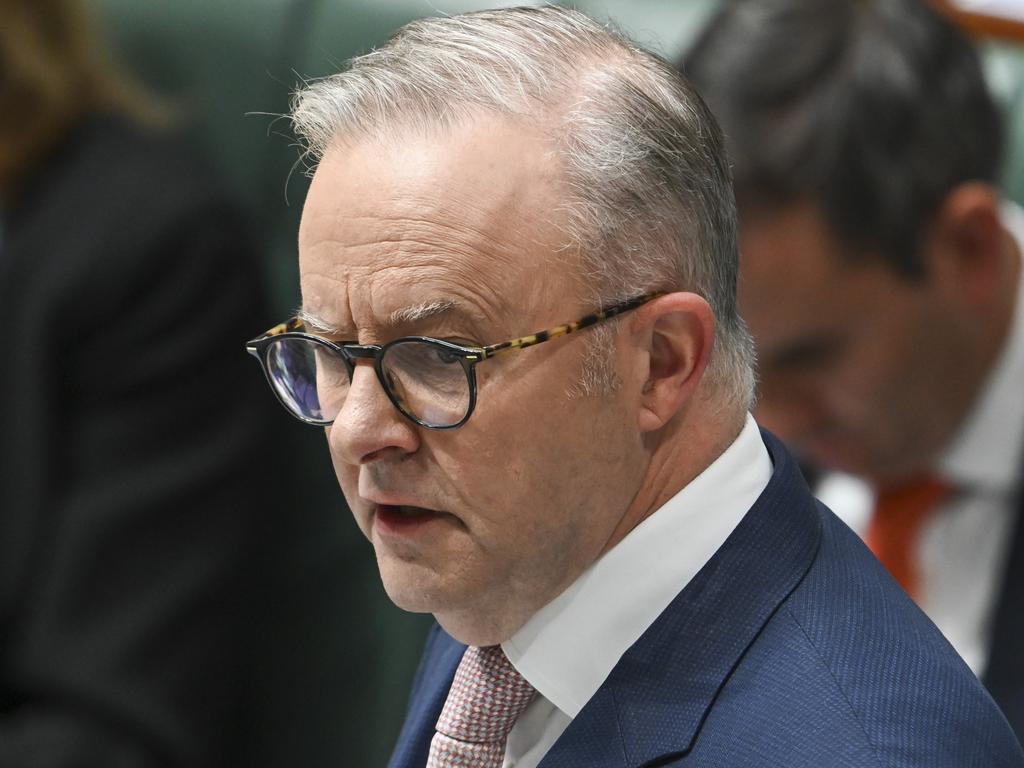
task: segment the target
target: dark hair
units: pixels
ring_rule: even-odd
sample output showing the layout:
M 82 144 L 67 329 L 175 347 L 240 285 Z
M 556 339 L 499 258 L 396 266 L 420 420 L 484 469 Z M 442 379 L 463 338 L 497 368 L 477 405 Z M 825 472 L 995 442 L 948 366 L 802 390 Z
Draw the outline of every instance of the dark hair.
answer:
M 834 234 L 854 252 L 875 254 L 908 278 L 922 274 L 920 248 L 925 230 L 940 203 L 955 186 L 969 180 L 996 181 L 1002 153 L 1002 118 L 985 84 L 977 53 L 954 25 L 920 0 L 734 0 L 725 2 L 682 61 L 681 68 L 698 87 L 723 125 L 734 162 L 735 184 L 741 211 L 782 206 L 803 200 L 815 201 Z

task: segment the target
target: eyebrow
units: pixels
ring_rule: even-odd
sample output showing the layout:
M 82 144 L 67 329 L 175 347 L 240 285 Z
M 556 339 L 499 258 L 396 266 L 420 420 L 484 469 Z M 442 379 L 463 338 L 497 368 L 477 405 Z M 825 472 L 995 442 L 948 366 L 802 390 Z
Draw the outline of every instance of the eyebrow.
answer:
M 300 307 L 295 313 L 295 317 L 300 320 L 307 329 L 325 335 L 342 335 L 341 329 L 304 308 Z
M 466 314 L 458 304 L 450 300 L 440 299 L 406 307 L 396 310 L 389 315 L 385 322 L 388 327 L 392 327 L 419 322 L 449 314 Z
M 391 329 L 445 316 L 459 316 L 477 320 L 477 315 L 469 311 L 462 305 L 454 301 L 445 299 L 438 299 L 401 308 L 390 313 L 383 322 L 383 328 Z M 322 318 L 301 306 L 295 313 L 295 317 L 302 321 L 306 328 L 319 334 L 340 336 L 349 332 Z

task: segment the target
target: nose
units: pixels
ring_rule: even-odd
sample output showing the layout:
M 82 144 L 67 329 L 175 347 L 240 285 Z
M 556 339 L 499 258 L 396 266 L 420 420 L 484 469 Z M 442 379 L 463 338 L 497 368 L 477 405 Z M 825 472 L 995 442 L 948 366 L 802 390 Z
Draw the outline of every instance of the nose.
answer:
M 369 361 L 360 361 L 355 367 L 350 387 L 344 402 L 332 425 L 328 429 L 328 443 L 334 459 L 350 465 L 360 465 L 413 453 L 419 448 L 419 429 L 398 411 L 391 402 L 380 383 Z
M 799 445 L 802 441 L 821 427 L 825 419 L 820 398 L 812 388 L 805 386 L 799 386 L 793 383 L 776 385 L 768 376 L 763 381 L 754 414 L 760 424 L 786 442 Z

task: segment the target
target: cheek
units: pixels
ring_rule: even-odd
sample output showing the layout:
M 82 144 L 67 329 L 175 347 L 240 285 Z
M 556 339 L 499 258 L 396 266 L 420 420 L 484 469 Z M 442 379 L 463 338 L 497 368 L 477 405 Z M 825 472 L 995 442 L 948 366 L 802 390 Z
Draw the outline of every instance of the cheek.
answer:
M 798 440 L 822 432 L 860 430 L 863 423 L 863 415 L 877 396 L 874 391 L 880 386 L 873 373 L 874 368 L 866 358 L 849 349 L 842 359 L 833 361 L 823 370 L 794 373 L 763 373 L 755 414 L 765 427 L 786 439 Z
M 358 468 L 342 461 L 330 449 L 328 432 L 328 448 L 331 460 L 337 480 L 350 510 L 355 518 L 356 522 L 363 534 L 369 537 L 370 533 L 370 522 L 368 510 L 364 509 L 359 500 L 358 491 L 358 482 L 359 472 Z
M 326 445 L 334 471 L 343 490 L 347 495 L 350 487 L 354 489 L 353 478 L 357 478 L 357 469 L 342 460 L 338 451 L 332 446 L 330 436 L 330 427 L 325 428 Z
M 479 515 L 481 523 L 506 520 L 510 509 L 521 515 L 539 492 L 551 460 L 547 446 L 551 438 L 544 419 L 535 414 L 519 413 L 519 409 L 512 407 L 504 419 L 482 418 L 475 422 L 477 413 L 464 427 L 444 435 L 442 440 L 435 440 L 431 452 L 431 463 L 450 486 L 450 493 L 458 499 L 461 507 L 473 510 Z
M 907 406 L 908 394 L 914 391 L 917 382 L 925 372 L 922 363 L 926 363 L 928 356 L 912 317 L 894 317 L 879 325 L 878 331 L 862 343 L 865 349 L 861 371 L 850 371 L 850 375 L 861 381 L 861 395 L 874 414 L 881 415 Z
M 865 436 L 872 435 L 873 442 L 891 442 L 898 433 L 906 431 L 930 396 L 928 391 L 930 376 L 928 354 L 910 316 L 893 317 L 889 316 L 877 324 L 856 341 L 841 365 L 830 376 L 827 407 L 834 419 L 846 429 Z
M 630 464 L 621 457 L 631 449 L 640 450 L 623 437 L 635 429 L 620 398 L 569 397 L 569 389 L 579 381 L 581 364 L 579 350 L 572 347 L 569 339 L 552 340 L 548 356 L 541 347 L 511 354 L 524 356 L 519 364 L 496 367 L 485 374 L 485 366 L 480 366 L 478 409 L 466 425 L 433 441 L 433 461 L 463 505 L 478 515 L 481 535 L 497 530 L 510 537 L 541 536 L 565 519 L 567 508 L 580 503 L 580 499 L 592 499 L 611 484 L 626 485 L 623 475 Z
M 546 404 L 524 398 L 503 403 L 499 419 L 495 408 L 492 414 L 453 433 L 435 452 L 436 462 L 468 508 L 477 510 L 483 525 L 500 529 L 510 524 L 517 529 L 514 535 L 538 534 L 562 517 L 564 509 L 596 491 L 598 485 L 620 481 L 613 475 L 627 465 L 620 456 L 628 449 L 622 415 L 612 402 L 593 398 L 569 399 L 560 391 Z

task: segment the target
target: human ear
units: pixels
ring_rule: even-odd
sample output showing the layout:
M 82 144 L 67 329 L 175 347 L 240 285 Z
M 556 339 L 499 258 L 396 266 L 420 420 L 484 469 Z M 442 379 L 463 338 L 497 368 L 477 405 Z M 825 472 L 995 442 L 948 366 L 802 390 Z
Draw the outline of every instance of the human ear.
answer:
M 705 299 L 693 293 L 674 292 L 648 303 L 636 313 L 632 330 L 639 342 L 639 351 L 646 361 L 646 376 L 639 395 L 638 426 L 642 432 L 654 431 L 662 427 L 688 405 L 697 389 L 706 370 L 714 338 L 715 324 L 713 312 Z
M 988 307 L 1005 276 L 1002 261 L 1005 233 L 1000 222 L 998 193 L 990 185 L 979 182 L 967 182 L 956 187 L 944 198 L 937 211 L 930 229 L 925 252 L 926 268 L 929 280 L 933 280 L 956 301 L 983 308 Z

